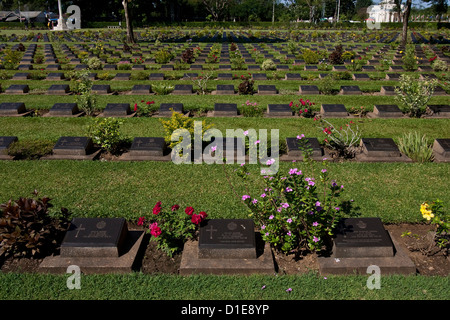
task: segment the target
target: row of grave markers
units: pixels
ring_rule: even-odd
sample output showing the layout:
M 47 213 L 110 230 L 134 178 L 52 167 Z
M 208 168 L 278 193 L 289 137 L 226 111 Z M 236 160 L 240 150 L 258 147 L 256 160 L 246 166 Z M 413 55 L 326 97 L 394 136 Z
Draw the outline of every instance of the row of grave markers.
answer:
M 356 161 L 362 161 L 375 162 L 379 161 L 384 162 L 412 162 L 409 158 L 400 152 L 399 148 L 391 138 L 361 138 L 360 142 L 361 152 L 356 155 Z M 53 154 L 42 158 L 43 160 L 62 159 L 85 160 L 92 160 L 96 158 L 100 152 L 99 148 L 96 148 L 91 138 L 85 137 L 64 136 L 59 138 L 53 148 Z M 145 160 L 162 161 L 171 161 L 171 152 L 162 137 L 135 137 L 129 150 L 120 156 L 117 160 L 130 161 L 141 161 Z M 435 139 L 433 146 L 433 151 L 435 162 L 450 162 L 450 139 Z M 241 159 L 245 161 L 245 148 L 242 139 L 237 137 L 231 138 L 223 138 L 221 145 L 224 147 L 224 154 L 226 154 L 226 149 L 231 147 L 234 157 L 232 162 L 234 163 L 234 159 Z M 280 161 L 303 160 L 303 153 L 300 149 L 298 139 L 293 137 L 289 137 L 285 139 L 287 147 L 287 154 L 281 155 Z M 18 141 L 17 136 L 0 136 L 0 159 L 12 160 L 14 158 L 8 155 L 8 149 L 12 143 Z M 307 138 L 312 151 L 312 159 L 320 161 L 324 159 L 324 157 L 329 158 L 324 148 L 322 148 L 317 138 Z M 210 151 L 202 146 L 201 152 Z M 209 147 L 213 146 L 215 140 L 209 143 Z
M 187 241 L 184 246 L 179 271 L 180 275 L 201 274 L 266 274 L 273 275 L 275 271 L 275 262 L 269 244 L 262 241 L 252 219 L 207 219 L 200 224 L 198 241 Z M 84 273 L 123 273 L 132 272 L 140 249 L 143 245 L 144 230 L 130 230 L 125 219 L 121 218 L 74 218 L 62 242 L 60 254 L 45 258 L 39 266 L 39 273 L 66 273 L 67 267 L 75 265 Z M 341 274 L 366 273 L 368 266 L 378 266 L 382 274 L 415 274 L 416 266 L 385 228 L 379 218 L 346 218 L 340 220 L 333 241 L 332 255 L 328 257 L 319 257 L 319 270 L 322 275 L 331 274 Z
M 45 117 L 78 117 L 84 114 L 78 107 L 77 103 L 56 103 L 50 108 L 49 112 L 44 114 Z M 134 117 L 136 113 L 128 103 L 108 103 L 104 109 L 99 115 L 101 117 Z M 4 102 L 0 104 L 0 117 L 13 117 L 26 116 L 32 114 L 33 110 L 28 110 L 23 102 Z M 368 117 L 381 118 L 401 118 L 406 116 L 397 105 L 375 105 L 373 111 L 368 113 Z M 352 118 L 344 104 L 322 104 L 320 108 L 319 116 L 329 118 Z M 208 116 L 215 117 L 236 117 L 240 116 L 237 104 L 233 103 L 215 103 L 213 110 L 208 112 Z M 296 116 L 289 104 L 267 104 L 266 117 L 292 117 Z M 173 111 L 187 115 L 189 114 L 185 112 L 183 103 L 161 103 L 156 116 L 163 117 L 170 117 Z M 427 105 L 433 112 L 433 117 L 446 118 L 450 117 L 450 105 Z

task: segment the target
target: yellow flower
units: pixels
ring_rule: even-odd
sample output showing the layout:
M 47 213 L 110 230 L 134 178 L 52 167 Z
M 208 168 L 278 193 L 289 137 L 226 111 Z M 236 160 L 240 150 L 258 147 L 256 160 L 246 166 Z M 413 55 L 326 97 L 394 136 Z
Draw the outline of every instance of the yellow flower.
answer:
M 430 220 L 434 217 L 434 215 L 430 209 L 430 208 L 427 202 L 425 202 L 421 204 L 421 208 L 420 210 L 423 217 L 429 221 Z

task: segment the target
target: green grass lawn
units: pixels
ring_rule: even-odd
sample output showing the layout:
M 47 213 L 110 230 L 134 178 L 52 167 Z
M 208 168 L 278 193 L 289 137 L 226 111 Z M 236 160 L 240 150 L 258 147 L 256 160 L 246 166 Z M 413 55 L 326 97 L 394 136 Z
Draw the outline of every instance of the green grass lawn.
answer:
M 337 299 L 362 300 L 448 300 L 450 296 L 448 289 L 449 279 L 444 277 L 404 276 L 382 276 L 379 289 L 370 290 L 367 286 L 367 280 L 369 275 L 329 276 L 325 278 L 312 273 L 300 276 L 263 276 L 259 275 L 243 276 L 208 276 L 202 275 L 185 277 L 170 275 L 146 275 L 139 273 L 124 275 L 93 275 L 81 276 L 81 290 L 69 290 L 65 284 L 69 275 L 53 276 L 55 275 L 0 274 L 0 280 L 2 287 L 0 294 L 0 300 L 15 299 L 51 300 L 55 299 L 66 300 L 185 300 L 187 304 L 191 300 L 333 300 Z M 292 291 L 286 292 L 289 287 Z

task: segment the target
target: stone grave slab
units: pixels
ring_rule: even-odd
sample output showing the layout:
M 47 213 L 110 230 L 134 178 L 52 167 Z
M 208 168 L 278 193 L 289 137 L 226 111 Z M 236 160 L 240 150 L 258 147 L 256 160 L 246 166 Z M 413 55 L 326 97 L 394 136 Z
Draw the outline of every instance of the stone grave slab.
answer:
M 383 118 L 381 117 L 392 118 L 403 117 L 403 113 L 397 105 L 375 105 L 374 107 L 373 116 L 378 117 Z
M 362 93 L 358 86 L 341 86 L 340 89 L 340 94 L 345 95 L 361 95 Z
M 375 67 L 373 66 L 366 65 L 361 67 L 362 71 L 376 71 Z
M 49 73 L 46 78 L 46 80 L 53 81 L 57 81 L 66 79 L 65 78 L 64 73 Z
M 231 70 L 231 65 L 227 64 L 221 64 L 223 65 L 219 65 L 218 70 Z
M 27 111 L 27 110 L 24 103 L 20 102 L 5 102 L 0 104 L 0 116 L 24 116 L 29 114 L 33 111 Z
M 183 104 L 181 103 L 161 103 L 160 105 L 159 112 L 159 116 L 164 117 L 171 117 L 172 113 L 171 109 L 173 109 L 173 111 L 180 113 L 184 113 L 183 106 Z
M 382 95 L 391 96 L 396 95 L 395 88 L 394 86 L 382 86 L 380 90 L 380 94 Z
M 433 112 L 433 117 L 437 117 L 450 118 L 450 105 L 428 105 L 428 108 L 432 110 Z
M 217 85 L 217 88 L 215 94 L 220 95 L 233 95 L 235 94 L 234 85 Z
M 253 220 L 249 219 L 210 219 L 206 225 L 200 227 L 199 234 L 199 241 L 198 245 L 199 249 L 199 258 L 226 258 L 233 259 L 237 258 L 250 259 L 255 259 L 256 257 L 255 229 Z
M 88 69 L 88 66 L 85 64 L 79 64 L 75 66 L 74 70 L 84 70 Z
M 233 78 L 232 74 L 224 73 L 219 73 L 217 77 L 217 80 L 232 80 Z
M 318 71 L 318 67 L 315 65 L 305 65 L 304 68 L 305 71 Z
M 10 85 L 5 91 L 6 94 L 24 94 L 29 92 L 29 87 L 28 85 L 20 84 L 16 84 L 14 85 Z
M 84 114 L 84 112 L 80 111 L 77 105 L 77 103 L 55 103 L 50 110 L 49 113 L 45 114 L 45 116 L 58 117 L 78 117 Z
M 264 73 L 256 73 L 252 74 L 252 80 L 267 80 L 267 75 Z
M 389 80 L 393 80 L 398 81 L 400 78 L 401 74 L 397 73 L 393 73 L 391 74 L 387 73 L 386 75 L 386 79 Z
M 289 66 L 287 65 L 277 65 L 276 67 L 277 71 L 287 71 L 289 70 Z
M 255 233 L 253 220 L 249 219 L 211 219 L 204 222 L 200 228 L 199 238 L 198 242 L 189 241 L 185 244 L 180 265 L 180 275 L 199 274 L 273 274 L 274 270 L 274 264 L 273 259 L 269 245 L 262 242 L 259 234 Z
M 293 112 L 289 104 L 268 104 L 267 109 L 267 114 L 265 114 L 269 117 L 291 117 L 293 116 Z
M 164 70 L 173 71 L 174 69 L 173 65 L 161 65 L 160 70 Z
M 303 151 L 298 148 L 300 147 L 299 140 L 295 137 L 287 137 L 286 140 L 287 150 L 287 154 L 280 157 L 280 160 L 285 161 L 299 160 L 303 160 Z M 308 146 L 312 149 L 312 153 L 311 158 L 314 160 L 322 160 L 324 155 L 324 151 L 319 142 L 317 138 L 306 137 L 308 138 L 302 138 L 308 140 Z
M 103 70 L 117 70 L 117 65 L 113 64 L 106 64 L 103 66 Z
M 151 73 L 149 76 L 149 80 L 155 81 L 159 81 L 164 80 L 164 75 L 165 77 L 164 73 Z
M 136 113 L 131 111 L 130 104 L 124 103 L 108 103 L 103 111 L 99 116 L 100 117 L 133 117 Z
M 16 69 L 19 70 L 33 70 L 33 66 L 30 64 L 19 64 L 18 68 Z
M 397 244 L 384 227 L 379 218 L 345 218 L 340 220 L 335 232 L 332 254 L 330 257 L 319 257 L 319 270 L 322 275 L 331 274 L 354 274 L 352 273 L 366 274 L 369 266 L 374 265 L 378 266 L 382 274 L 415 274 L 416 268 L 414 264 L 403 249 Z
M 198 78 L 198 73 L 184 73 L 183 78 L 181 79 L 186 80 L 188 80 L 192 78 Z
M 49 64 L 48 66 L 47 64 L 46 70 L 51 71 L 61 70 L 61 65 L 57 64 Z
M 12 78 L 12 80 L 26 80 L 30 79 L 30 73 L 16 73 Z
M 450 162 L 450 139 L 439 139 L 435 139 L 435 140 L 433 144 L 433 151 L 434 161 L 437 162 Z
M 343 65 L 335 65 L 332 70 L 335 71 L 339 72 L 348 71 L 347 67 Z
M 440 86 L 437 86 L 435 89 L 433 94 L 434 96 L 439 95 L 447 95 L 446 91 Z
M 318 95 L 320 94 L 320 92 L 317 86 L 313 85 L 302 85 L 300 86 L 299 87 L 299 93 L 301 94 Z
M 285 76 L 285 80 L 302 80 L 301 75 L 298 73 L 287 73 Z
M 321 105 L 320 114 L 324 117 L 348 117 L 349 115 L 347 110 L 343 104 L 323 104 Z
M 160 137 L 135 137 L 129 151 L 120 156 L 118 160 L 127 161 L 170 161 L 171 159 L 170 153 L 166 153 L 166 144 L 164 138 Z
M 361 73 L 363 74 L 353 74 L 353 80 L 358 81 L 369 81 L 370 79 L 369 75 L 367 74 Z
M 261 95 L 273 95 L 278 93 L 278 92 L 275 85 L 258 85 L 258 94 Z
M 259 71 L 261 70 L 259 65 L 248 65 L 247 68 L 250 71 Z M 242 70 L 245 70 L 245 66 L 244 69 Z
M 216 159 L 215 160 L 216 152 L 213 156 L 211 149 L 214 145 L 223 152 L 222 156 L 227 159 L 226 162 L 236 162 L 240 163 L 245 162 L 246 157 L 245 152 L 245 146 L 242 138 L 236 137 L 223 137 L 218 140 L 219 138 L 213 136 L 210 142 L 206 142 L 207 144 L 203 151 L 203 161 L 207 163 L 213 163 Z
M 390 66 L 389 71 L 396 72 L 403 72 L 405 71 L 403 67 L 401 66 Z
M 180 84 L 176 84 L 174 87 L 174 89 L 171 94 L 174 95 L 188 95 L 193 94 L 193 87 L 192 85 Z
M 214 108 L 212 115 L 212 116 L 217 117 L 236 117 L 238 114 L 237 104 L 233 103 L 215 103 Z
M 371 162 L 411 162 L 412 160 L 404 155 L 399 151 L 398 147 L 395 143 L 392 138 L 361 138 L 360 145 L 362 152 L 356 155 L 356 160 L 360 161 Z
M 92 85 L 91 89 L 93 93 L 98 94 L 110 94 L 112 92 L 111 89 L 110 85 L 102 85 L 96 84 L 98 85 Z
M 13 160 L 14 158 L 13 156 L 9 156 L 8 154 L 8 150 L 12 143 L 18 141 L 18 137 L 16 136 L 0 136 L 0 160 Z
M 151 85 L 134 85 L 132 89 L 132 94 L 147 94 L 147 95 L 151 93 Z
M 53 84 L 55 85 L 51 85 L 47 92 L 47 94 L 52 95 L 64 95 L 69 93 L 70 91 L 70 86 L 67 84 Z
M 43 157 L 40 159 L 47 160 L 66 160 L 64 159 L 73 160 L 92 160 L 99 154 L 100 150 L 94 147 L 92 139 L 88 137 L 64 136 L 59 138 L 53 148 L 53 154 L 48 156 Z
M 127 273 L 131 272 L 140 248 L 144 235 L 144 231 L 140 230 L 129 230 L 125 219 L 121 218 L 74 218 L 72 221 L 61 245 L 60 255 L 48 257 L 43 260 L 39 267 L 39 272 L 44 273 L 66 273 L 68 265 L 76 265 L 80 267 L 82 273 L 87 274 L 120 273 Z

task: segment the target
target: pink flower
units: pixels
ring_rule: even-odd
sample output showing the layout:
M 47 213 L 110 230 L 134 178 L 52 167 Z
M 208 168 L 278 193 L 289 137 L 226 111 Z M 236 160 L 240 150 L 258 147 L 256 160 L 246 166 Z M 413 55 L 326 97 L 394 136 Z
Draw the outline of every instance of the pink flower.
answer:
M 313 236 L 313 241 L 317 243 L 319 240 L 320 239 L 315 236 Z
M 154 237 L 158 237 L 162 232 L 160 228 L 159 228 L 157 223 L 156 222 L 154 223 L 149 226 L 150 232 Z
M 181 207 L 178 205 L 173 205 L 171 208 L 172 211 L 175 211 L 179 209 Z
M 250 198 L 250 196 L 248 195 L 244 195 L 243 194 L 242 199 L 244 202 L 245 200 Z

